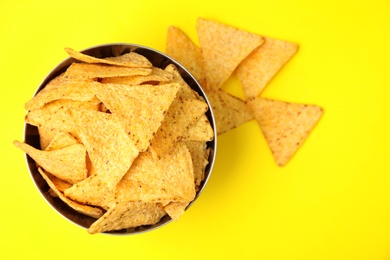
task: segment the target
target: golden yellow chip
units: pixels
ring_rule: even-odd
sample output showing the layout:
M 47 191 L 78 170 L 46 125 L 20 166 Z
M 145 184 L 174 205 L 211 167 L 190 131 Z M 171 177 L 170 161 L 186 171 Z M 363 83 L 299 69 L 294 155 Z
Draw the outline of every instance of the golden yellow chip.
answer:
M 65 203 L 70 207 L 77 211 L 77 212 L 90 216 L 94 218 L 98 218 L 102 216 L 103 215 L 103 211 L 99 208 L 93 207 L 76 202 L 69 199 L 60 191 L 65 188 L 61 186 L 57 187 L 58 183 L 61 183 L 63 186 L 63 182 L 57 178 L 44 171 L 42 168 L 38 168 L 38 170 L 41 175 L 48 184 L 52 191 Z
M 103 78 L 100 83 L 107 83 L 133 85 L 148 84 L 153 83 L 157 84 L 166 83 L 170 82 L 173 78 L 172 74 L 161 69 L 154 67 L 152 68 L 152 72 L 150 75 L 142 76 L 144 75 L 139 75 L 123 77 L 115 77 Z
M 41 150 L 50 151 L 60 149 L 67 147 L 71 145 L 77 144 L 78 142 L 76 138 L 70 134 L 69 133 L 60 131 L 61 132 L 58 132 L 50 142 L 48 146 L 44 149 Z
M 118 202 L 111 207 L 103 216 L 96 221 L 89 227 L 88 232 L 91 234 L 99 233 L 107 231 L 119 230 L 123 229 L 136 227 L 144 225 L 151 225 L 156 223 L 166 214 L 162 207 L 159 203 L 141 202 Z
M 75 100 L 80 101 L 91 101 L 94 97 L 94 93 L 88 88 L 92 84 L 99 84 L 91 79 L 81 80 L 76 80 L 65 78 L 63 73 L 52 80 L 40 91 L 31 99 L 25 104 L 25 110 L 33 110 L 38 109 L 42 107 L 46 104 L 52 101 L 66 98 L 67 99 Z
M 280 166 L 284 166 L 293 156 L 302 145 L 323 114 L 323 110 L 320 106 L 312 105 L 300 104 L 268 99 L 258 97 L 247 102 L 251 108 L 269 146 L 276 162 Z
M 209 120 L 208 119 L 206 115 L 202 115 L 199 120 L 198 120 L 186 131 L 179 137 L 179 140 L 184 141 L 203 141 L 205 142 L 213 140 L 214 136 L 214 132 Z
M 150 149 L 154 155 L 160 157 L 169 151 L 179 139 L 194 123 L 198 121 L 201 116 L 204 115 L 208 108 L 206 103 L 197 99 L 189 99 L 177 97 L 172 103 L 168 110 L 160 127 L 151 142 Z
M 269 82 L 282 67 L 286 62 L 290 60 L 293 55 L 297 52 L 298 46 L 296 43 L 274 39 L 269 37 L 265 37 L 265 42 L 248 56 L 238 67 L 235 73 L 241 82 L 244 94 L 247 100 L 258 96 Z
M 172 81 L 180 84 L 180 87 L 178 91 L 176 96 L 186 98 L 194 98 L 201 99 L 198 93 L 193 90 L 185 81 L 180 74 L 177 68 L 174 64 L 169 64 L 165 69 L 165 70 L 173 75 L 173 79 Z
M 195 196 L 195 189 L 193 173 L 193 168 L 191 155 L 187 147 L 182 143 L 177 143 L 170 152 L 165 154 L 159 159 L 155 159 L 150 152 L 143 152 L 135 161 L 130 169 L 118 184 L 116 192 L 116 197 L 118 201 L 134 201 L 155 202 L 178 201 L 192 201 Z
M 143 67 L 148 68 L 152 67 L 152 65 L 148 59 L 147 59 L 143 56 L 134 52 L 130 52 L 116 57 L 98 58 L 88 55 L 82 53 L 74 50 L 70 48 L 65 48 L 65 50 L 69 55 L 77 60 L 82 61 L 88 63 L 98 63 L 112 65 L 130 67 Z
M 212 107 L 214 113 L 217 131 L 217 134 L 220 135 L 241 125 L 255 118 L 254 117 L 244 101 L 236 97 L 231 95 L 225 91 L 219 90 L 214 91 L 210 90 L 208 93 L 208 98 Z
M 118 182 L 126 173 L 139 153 L 135 145 L 123 128 L 122 124 L 115 119 L 112 114 L 105 113 L 87 110 L 77 110 L 75 109 L 70 111 L 71 117 L 75 123 L 77 131 L 77 136 L 85 146 L 96 173 L 90 176 L 81 182 L 77 183 L 73 186 L 65 191 L 64 194 L 72 199 L 86 204 L 104 207 L 107 206 L 107 201 L 110 201 L 113 193 Z
M 122 76 L 149 75 L 153 72 L 151 68 L 146 68 L 115 66 L 98 64 L 82 63 L 72 63 L 66 71 L 64 75 L 67 79 L 73 79 L 71 80 L 82 79 L 92 79 L 96 78 L 117 77 Z
M 173 58 L 180 63 L 192 74 L 202 87 L 206 87 L 206 82 L 204 64 L 202 53 L 199 47 L 192 42 L 191 40 L 183 31 L 176 27 L 170 26 L 167 31 L 166 44 L 166 54 Z
M 40 144 L 40 148 L 41 150 L 45 150 L 50 143 L 54 138 L 57 135 L 58 131 L 57 129 L 48 128 L 44 127 L 40 126 L 42 127 L 38 127 L 38 131 Z
M 42 151 L 35 148 L 27 144 L 18 141 L 14 141 L 14 145 L 26 153 L 40 166 L 53 175 L 57 177 L 70 183 L 75 183 L 81 181 L 87 177 L 86 157 L 86 150 L 83 144 L 77 144 L 66 147 L 65 148 L 51 151 Z
M 126 131 L 137 147 L 139 151 L 144 151 L 148 148 L 150 141 L 160 126 L 165 114 L 172 102 L 180 86 L 174 83 L 155 86 L 151 85 L 133 86 L 113 84 L 102 84 L 93 88 L 94 93 L 101 99 L 107 108 L 111 111 L 112 115 L 120 120 L 124 126 Z
M 239 64 L 243 60 L 256 48 L 262 44 L 264 40 L 262 36 L 251 33 L 214 21 L 201 18 L 197 19 L 196 27 L 205 65 L 207 88 L 216 90 L 228 79 Z
M 164 205 L 164 210 L 173 220 L 178 221 L 185 211 L 186 207 L 188 206 L 190 202 L 170 202 L 170 203 L 165 206 Z
M 208 164 L 209 162 L 208 160 L 210 151 L 205 143 L 206 142 L 198 141 L 184 141 L 185 144 L 189 150 L 191 154 L 192 161 L 194 170 L 194 180 L 196 187 L 199 187 L 201 183 L 204 179 L 205 168 Z

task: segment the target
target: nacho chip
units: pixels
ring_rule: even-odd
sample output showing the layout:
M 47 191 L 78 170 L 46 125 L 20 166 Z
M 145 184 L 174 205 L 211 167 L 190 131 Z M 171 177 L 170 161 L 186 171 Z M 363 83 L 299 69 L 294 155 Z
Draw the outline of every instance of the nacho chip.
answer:
M 65 148 L 52 151 L 43 151 L 36 149 L 28 144 L 17 141 L 14 141 L 14 145 L 26 153 L 39 165 L 47 171 L 53 175 L 57 177 L 70 183 L 75 183 L 87 178 L 86 157 L 86 151 L 85 147 L 81 144 L 77 144 L 66 147 Z
M 63 73 L 52 80 L 40 91 L 31 99 L 25 104 L 25 110 L 33 110 L 38 109 L 42 107 L 46 104 L 52 101 L 62 99 L 68 99 L 80 101 L 89 101 L 94 98 L 94 94 L 89 88 L 90 84 L 99 84 L 91 79 L 81 80 L 76 80 L 65 78 Z
M 92 79 L 96 78 L 117 77 L 122 76 L 149 75 L 153 72 L 151 68 L 139 68 L 116 66 L 98 64 L 82 63 L 72 63 L 65 72 L 64 76 L 65 78 L 74 80 L 79 79 Z
M 254 34 L 220 23 L 214 21 L 201 18 L 198 17 L 196 27 L 205 65 L 206 78 L 207 84 L 207 89 L 211 89 L 216 90 L 229 78 L 240 62 L 246 58 L 252 51 L 263 43 L 263 37 L 259 35 Z
M 297 51 L 298 47 L 296 43 L 274 39 L 266 36 L 264 44 L 256 49 L 240 64 L 235 72 L 242 85 L 243 91 L 247 100 L 258 96 L 269 82 L 282 67 L 286 63 L 288 62 Z
M 109 198 L 115 189 L 118 182 L 128 170 L 134 160 L 138 156 L 138 151 L 133 142 L 125 131 L 121 123 L 116 120 L 111 114 L 87 110 L 80 110 L 72 109 L 70 114 L 75 123 L 77 131 L 77 136 L 85 146 L 88 152 L 89 157 L 95 169 L 96 173 L 90 176 L 83 181 L 76 184 L 65 191 L 65 195 L 76 201 L 92 205 L 104 207 L 110 199 L 102 198 L 103 195 Z
M 302 145 L 323 114 L 323 110 L 320 106 L 312 105 L 300 104 L 268 99 L 258 97 L 249 101 L 248 104 L 251 108 L 269 146 L 276 162 L 278 166 L 284 166 L 293 156 Z
M 38 171 L 48 184 L 52 191 L 65 203 L 70 207 L 80 213 L 90 216 L 94 218 L 98 218 L 102 216 L 103 215 L 103 211 L 101 209 L 78 203 L 69 199 L 63 195 L 64 194 L 60 191 L 65 187 L 57 187 L 58 183 L 61 183 L 63 186 L 63 182 L 54 176 L 52 176 L 41 168 L 38 168 Z
M 211 128 L 211 124 L 206 115 L 202 115 L 199 120 L 193 124 L 190 128 L 179 137 L 179 140 L 184 141 L 203 141 L 205 142 L 213 140 L 214 136 L 214 132 L 212 126 Z
M 204 142 L 196 141 L 184 141 L 185 144 L 189 150 L 191 154 L 192 161 L 194 170 L 194 180 L 196 187 L 199 187 L 204 178 L 205 169 L 209 162 L 208 160 L 210 152 L 210 150 L 209 150 Z
M 155 159 L 150 152 L 143 152 L 135 161 L 130 169 L 118 184 L 116 192 L 116 197 L 118 201 L 135 201 L 154 202 L 177 201 L 192 201 L 195 196 L 195 188 L 191 155 L 187 147 L 182 143 L 177 143 L 174 148 L 159 159 Z
M 77 139 L 69 133 L 60 131 L 54 137 L 49 144 L 44 150 L 46 151 L 50 151 L 64 148 L 78 143 Z
M 180 87 L 178 91 L 176 96 L 181 97 L 187 98 L 200 99 L 201 101 L 201 98 L 198 93 L 193 90 L 182 77 L 177 68 L 174 64 L 169 64 L 165 69 L 165 70 L 173 75 L 173 77 L 172 81 L 180 84 Z
M 47 147 L 57 134 L 58 133 L 57 129 L 48 128 L 44 127 L 40 126 L 42 127 L 38 127 L 38 131 L 40 144 L 40 148 L 41 150 L 45 150 Z
M 151 85 L 133 86 L 113 84 L 102 84 L 93 88 L 93 90 L 111 112 L 114 117 L 120 119 L 126 131 L 137 147 L 139 151 L 144 151 L 148 148 L 150 141 L 160 126 L 165 114 L 173 100 L 180 85 L 174 83 L 155 86 Z
M 156 84 L 166 83 L 171 81 L 173 79 L 173 75 L 170 73 L 158 68 L 154 67 L 152 68 L 152 72 L 150 75 L 142 76 L 144 75 L 139 75 L 123 77 L 115 77 L 105 78 L 101 80 L 101 83 L 105 83 L 133 85 L 147 84 L 152 82 Z
M 177 97 L 172 103 L 168 110 L 160 127 L 151 142 L 150 149 L 154 155 L 160 157 L 169 151 L 179 139 L 194 123 L 198 121 L 201 116 L 204 115 L 208 108 L 207 104 L 205 102 L 195 99 L 189 99 Z
M 143 56 L 139 54 L 134 52 L 130 52 L 119 56 L 113 57 L 102 58 L 98 58 L 88 55 L 82 53 L 74 50 L 70 48 L 65 48 L 65 50 L 69 55 L 77 60 L 82 61 L 88 63 L 98 63 L 112 65 L 130 67 L 141 67 L 148 68 L 152 67 L 152 65 L 148 59 Z
M 170 26 L 167 31 L 166 44 L 166 54 L 176 60 L 180 63 L 192 74 L 202 87 L 206 87 L 206 82 L 204 64 L 202 53 L 199 47 L 192 42 L 191 40 L 183 31 L 176 27 Z
M 215 91 L 208 91 L 208 98 L 212 107 L 214 113 L 217 130 L 217 134 L 220 135 L 241 125 L 255 118 L 254 117 L 244 101 L 236 97 L 231 95 L 225 91 L 220 89 Z
M 88 232 L 91 234 L 99 233 L 107 231 L 119 230 L 123 229 L 136 227 L 144 225 L 151 225 L 156 223 L 166 214 L 162 207 L 158 203 L 138 202 L 118 202 L 111 207 L 101 218 L 96 221 L 89 227 Z
M 186 208 L 189 204 L 191 202 L 172 202 L 165 206 L 164 205 L 164 210 L 174 221 L 178 221 L 180 218 L 184 213 Z

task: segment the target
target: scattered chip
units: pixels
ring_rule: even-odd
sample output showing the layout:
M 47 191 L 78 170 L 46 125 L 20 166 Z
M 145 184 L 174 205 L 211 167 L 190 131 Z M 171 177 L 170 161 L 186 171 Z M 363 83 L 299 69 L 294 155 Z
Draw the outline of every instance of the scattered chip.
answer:
M 265 37 L 265 43 L 256 49 L 240 64 L 235 72 L 241 83 L 246 100 L 259 96 L 262 91 L 268 83 L 282 67 L 286 62 L 290 60 L 293 55 L 297 52 L 298 46 L 296 43 Z
M 103 64 L 120 66 L 131 67 L 139 67 L 150 68 L 153 66 L 148 59 L 143 56 L 139 54 L 134 52 L 130 52 L 119 56 L 113 57 L 102 58 L 98 58 L 88 55 L 82 53 L 74 50 L 70 48 L 65 48 L 65 50 L 69 55 L 77 60 L 82 61 L 88 63 L 99 63 Z
M 284 166 L 293 156 L 302 145 L 323 114 L 323 110 L 320 106 L 293 103 L 263 98 L 258 97 L 249 101 L 248 102 L 261 129 L 270 148 L 276 162 L 280 166 Z
M 205 72 L 208 89 L 216 90 L 228 79 L 239 64 L 243 60 L 256 48 L 262 44 L 264 40 L 262 36 L 242 30 L 214 21 L 201 18 L 197 18 L 196 29 L 198 33 L 199 41 L 205 65 Z
M 193 43 L 189 37 L 181 30 L 177 27 L 173 26 L 169 26 L 167 31 L 166 46 L 166 54 L 178 61 L 180 63 L 192 74 L 202 87 L 206 87 L 206 82 L 204 64 L 202 53 L 199 47 Z
M 70 183 L 75 183 L 81 181 L 87 177 L 86 159 L 86 150 L 83 144 L 77 144 L 66 147 L 65 148 L 51 151 L 42 151 L 35 148 L 27 144 L 18 141 L 14 141 L 14 145 L 26 153 L 43 168 L 47 171 L 53 175 Z
M 253 119 L 254 119 L 252 114 L 245 102 L 237 97 L 231 95 L 225 91 L 220 89 L 221 90 L 208 91 L 207 96 L 209 100 L 213 110 L 217 129 L 217 134 L 220 135 L 241 125 Z

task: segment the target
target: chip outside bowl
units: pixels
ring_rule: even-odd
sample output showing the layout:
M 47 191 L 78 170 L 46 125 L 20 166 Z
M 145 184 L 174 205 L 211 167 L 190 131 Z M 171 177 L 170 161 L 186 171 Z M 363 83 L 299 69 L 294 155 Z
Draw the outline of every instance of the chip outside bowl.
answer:
M 81 51 L 82 53 L 101 58 L 117 56 L 133 51 L 146 57 L 156 67 L 163 69 L 170 64 L 174 64 L 178 69 L 180 74 L 190 87 L 197 92 L 200 96 L 204 98 L 209 107 L 206 115 L 209 120 L 214 131 L 214 137 L 212 141 L 206 143 L 211 150 L 209 157 L 209 163 L 206 167 L 203 181 L 200 186 L 194 199 L 187 207 L 187 209 L 193 205 L 204 189 L 207 183 L 213 168 L 216 156 L 217 138 L 215 121 L 212 109 L 208 99 L 205 93 L 199 84 L 191 74 L 179 63 L 165 54 L 154 49 L 140 45 L 124 43 L 114 43 L 95 46 Z M 25 157 L 27 166 L 35 185 L 40 193 L 52 208 L 68 220 L 77 225 L 87 230 L 96 219 L 77 212 L 64 203 L 58 198 L 52 197 L 49 193 L 49 187 L 38 171 L 37 166 L 34 160 L 26 154 Z M 173 220 L 166 214 L 159 222 L 153 225 L 142 226 L 114 231 L 104 232 L 107 234 L 127 235 L 132 234 L 139 234 L 145 232 L 154 230 L 171 222 Z M 44 79 L 39 86 L 34 95 L 44 88 L 48 82 L 65 71 L 76 59 L 69 57 L 56 66 Z M 24 139 L 26 143 L 40 150 L 38 127 L 25 123 L 24 128 Z

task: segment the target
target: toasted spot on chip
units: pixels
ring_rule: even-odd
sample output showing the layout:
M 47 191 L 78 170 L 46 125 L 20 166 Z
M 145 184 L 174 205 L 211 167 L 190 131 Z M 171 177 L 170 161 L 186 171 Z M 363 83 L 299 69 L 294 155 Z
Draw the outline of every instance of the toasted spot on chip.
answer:
M 119 183 L 117 187 L 116 196 L 118 201 L 144 201 L 153 202 L 176 201 L 192 201 L 195 196 L 195 189 L 193 173 L 193 168 L 191 155 L 187 147 L 182 143 L 178 143 L 170 152 L 165 154 L 159 159 L 155 159 L 149 152 L 145 152 L 140 155 L 126 174 Z
M 207 94 L 214 113 L 217 131 L 217 134 L 220 135 L 241 125 L 255 118 L 254 117 L 244 101 L 239 98 L 232 95 L 221 89 L 214 91 L 210 90 Z
M 130 67 L 144 67 L 148 68 L 153 66 L 152 65 L 148 59 L 143 56 L 139 54 L 134 52 L 130 52 L 119 56 L 113 57 L 102 58 L 98 58 L 88 55 L 82 53 L 74 50 L 70 48 L 65 48 L 65 50 L 69 55 L 77 60 L 82 61 L 88 63 L 98 63 L 112 65 Z
M 119 230 L 123 229 L 136 227 L 144 225 L 151 225 L 156 223 L 166 214 L 162 207 L 159 203 L 141 202 L 118 202 L 111 207 L 103 216 L 96 221 L 89 227 L 88 232 L 92 234 L 99 233 L 107 231 Z
M 153 136 L 160 126 L 165 114 L 175 97 L 176 93 L 179 89 L 179 85 L 175 83 L 160 85 L 159 86 L 149 85 L 133 86 L 113 84 L 103 84 L 93 89 L 96 94 L 103 102 L 107 108 L 111 111 L 112 115 L 121 121 L 127 133 L 140 151 L 145 151 L 148 147 Z
M 51 151 L 42 151 L 35 148 L 27 144 L 18 141 L 14 141 L 14 145 L 26 153 L 39 165 L 47 171 L 53 175 L 57 177 L 70 183 L 75 183 L 87 178 L 86 155 L 86 150 L 83 144 L 77 144 L 66 147 L 65 148 Z
M 89 89 L 89 85 L 98 83 L 90 79 L 82 80 L 76 80 L 65 78 L 63 73 L 52 80 L 40 91 L 31 99 L 25 104 L 25 110 L 33 110 L 38 109 L 42 107 L 46 104 L 52 101 L 60 99 L 68 99 L 80 101 L 91 101 L 94 97 L 94 93 Z
M 302 104 L 273 100 L 259 97 L 248 101 L 248 104 L 251 108 L 268 144 L 278 166 L 284 166 L 293 156 L 302 145 L 323 114 L 323 110 L 320 106 L 312 105 Z
M 63 77 L 70 79 L 92 79 L 96 78 L 117 77 L 122 76 L 149 75 L 153 72 L 151 68 L 146 68 L 114 66 L 102 64 L 78 63 L 72 63 L 66 71 Z
M 154 155 L 159 156 L 159 157 L 168 152 L 185 132 L 190 129 L 193 124 L 198 121 L 201 116 L 209 109 L 206 103 L 197 99 L 189 99 L 177 97 L 172 103 L 168 110 L 160 127 L 151 142 L 150 149 Z
M 256 97 L 260 94 L 269 82 L 278 72 L 282 67 L 286 63 L 294 56 L 298 49 L 298 45 L 296 43 L 265 37 L 265 43 L 256 49 L 240 64 L 235 72 L 241 83 L 245 97 L 248 99 Z
M 192 74 L 202 87 L 206 87 L 206 83 L 204 63 L 202 53 L 200 48 L 192 42 L 190 38 L 181 30 L 177 27 L 173 26 L 169 26 L 167 31 L 166 44 L 166 54 L 170 56 L 176 60 L 180 63 Z
M 102 216 L 103 215 L 103 211 L 101 209 L 82 204 L 79 203 L 71 200 L 66 197 L 61 190 L 65 189 L 64 188 L 64 187 L 60 185 L 64 185 L 64 183 L 59 179 L 54 176 L 53 176 L 46 172 L 41 168 L 38 168 L 38 170 L 41 175 L 48 184 L 52 191 L 65 203 L 70 207 L 80 213 L 90 216 L 94 218 L 98 218 Z
M 65 191 L 65 195 L 77 201 L 98 206 L 106 206 L 101 204 L 101 198 L 103 194 L 108 197 L 113 193 L 118 182 L 128 170 L 132 163 L 139 153 L 133 141 L 131 140 L 120 122 L 114 118 L 112 114 L 87 110 L 78 110 L 74 109 L 69 112 L 75 123 L 77 131 L 77 136 L 85 146 L 96 173 L 90 176 L 83 181 L 76 184 Z M 106 198 L 103 202 L 107 201 Z
M 209 89 L 218 89 L 230 76 L 242 60 L 243 60 L 256 48 L 262 44 L 264 40 L 262 36 L 258 35 L 242 30 L 214 21 L 201 18 L 197 19 L 196 27 L 203 56 L 203 59 L 205 63 L 207 87 Z

